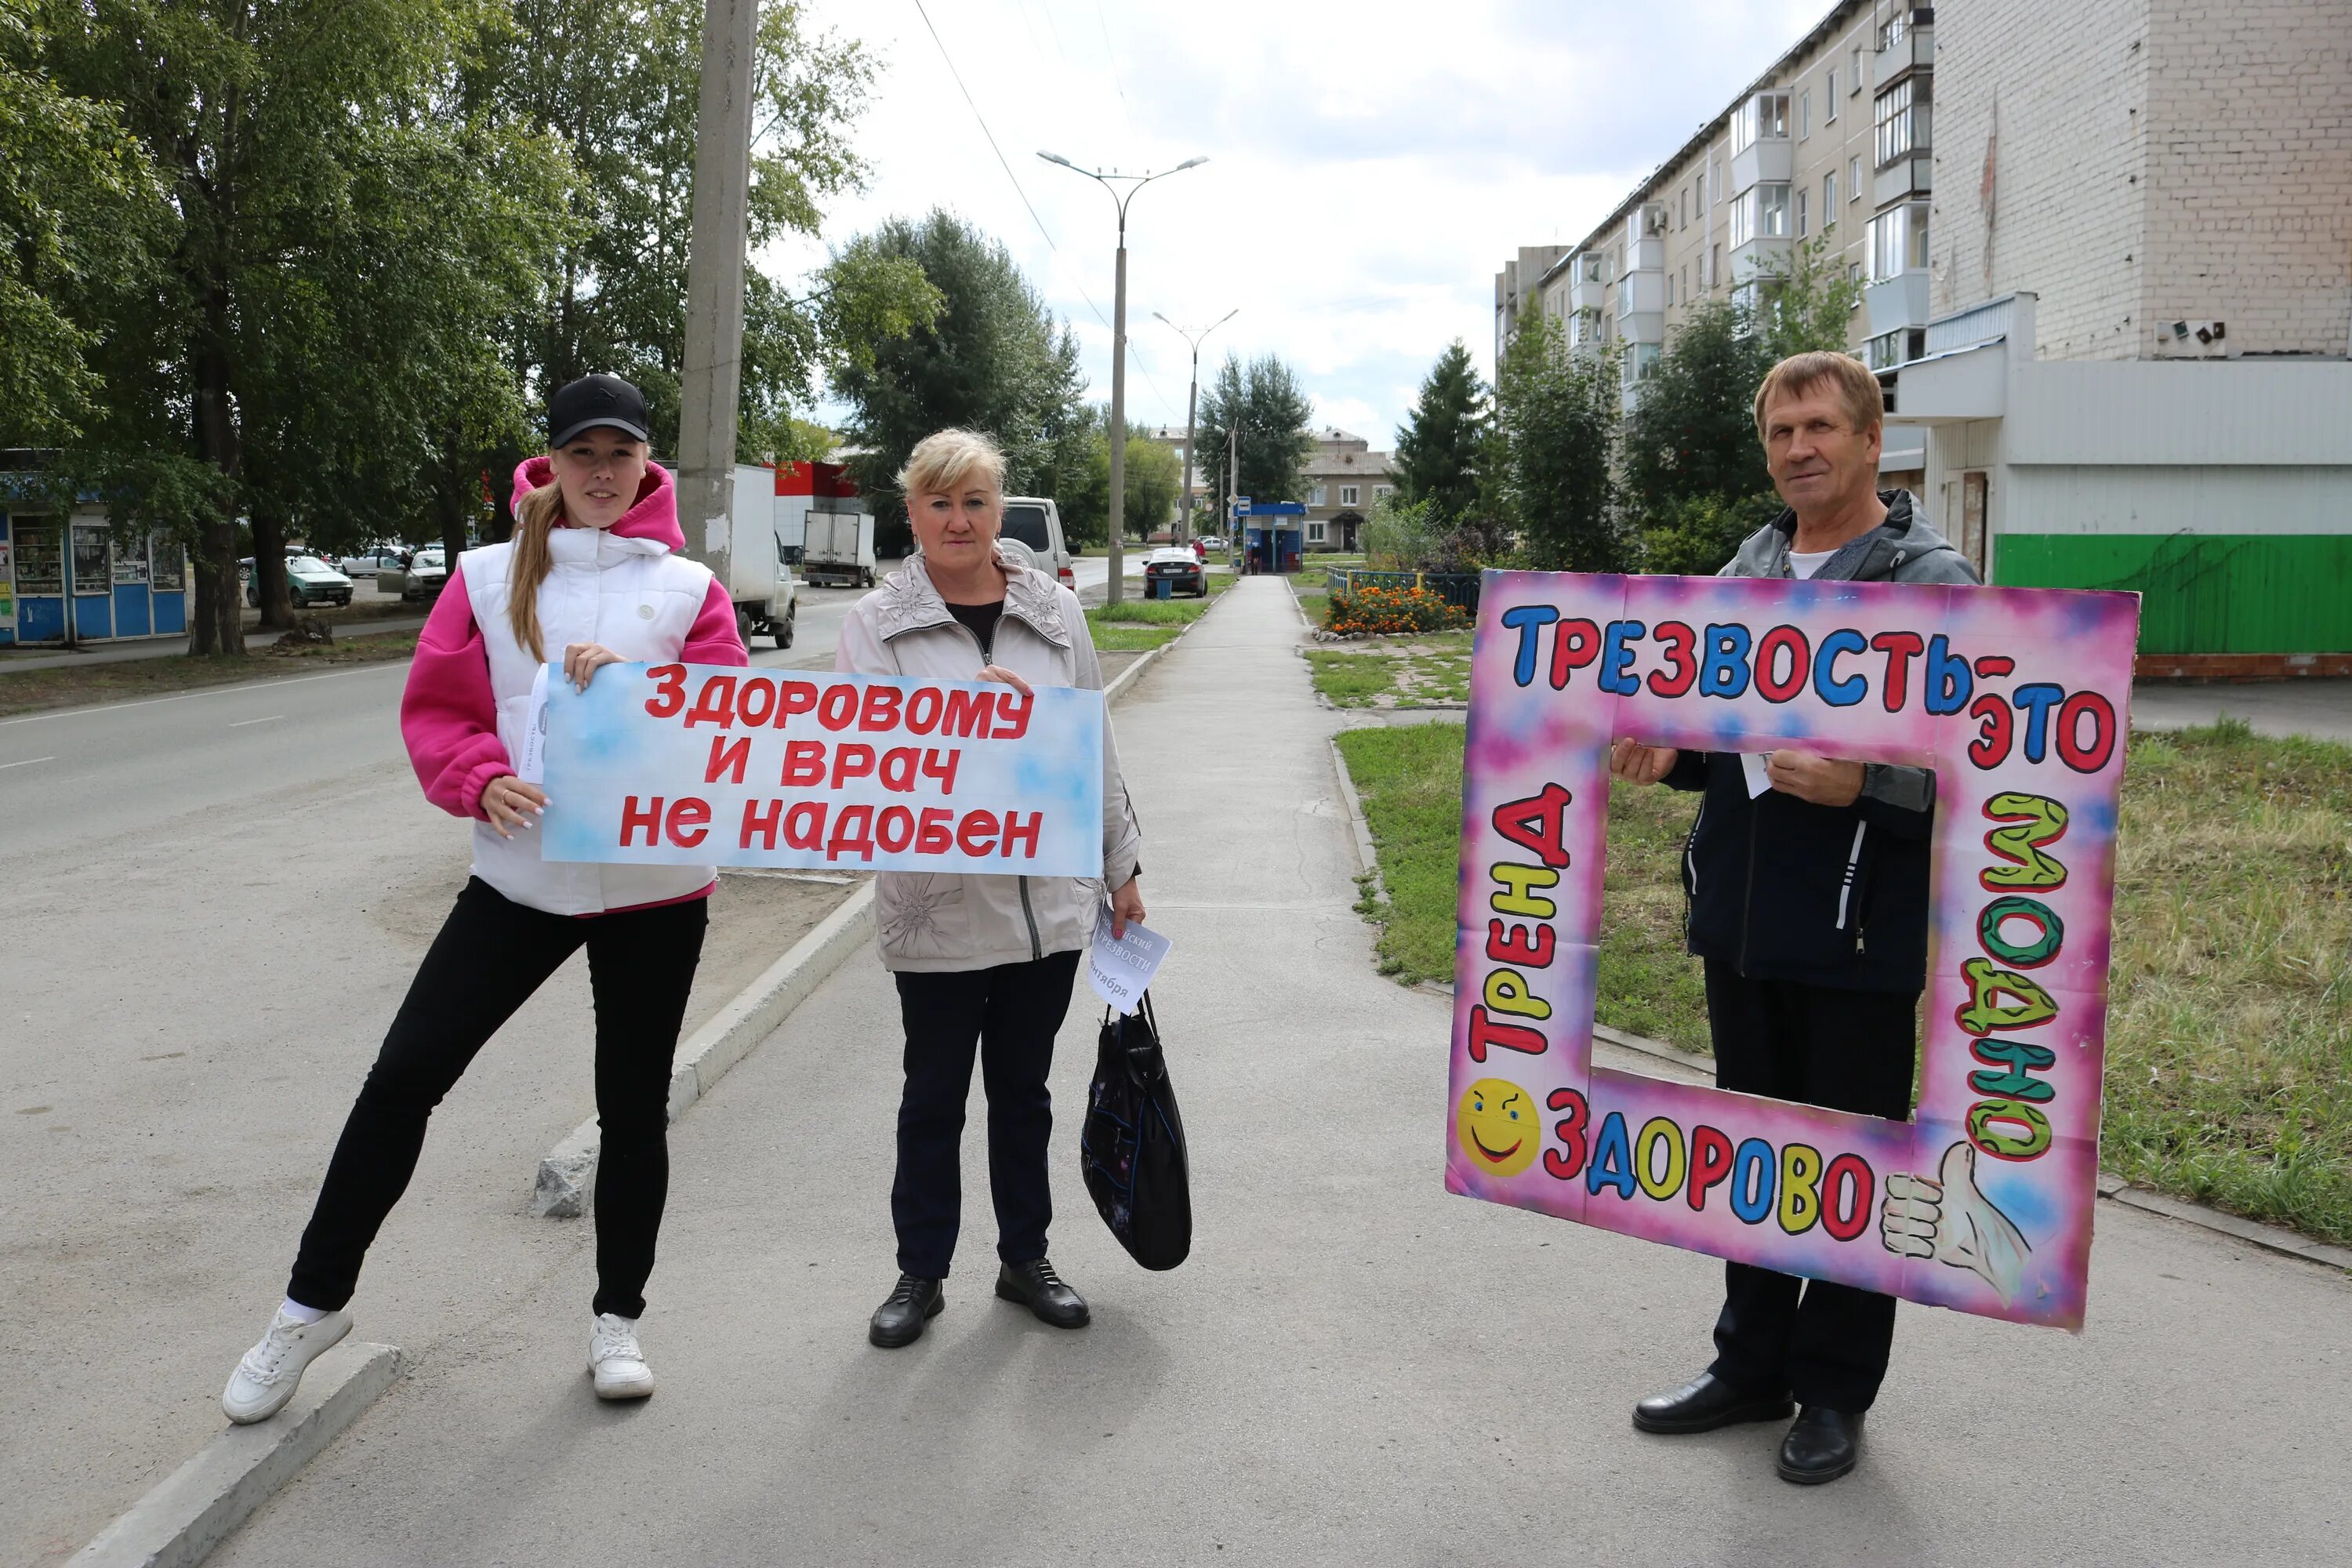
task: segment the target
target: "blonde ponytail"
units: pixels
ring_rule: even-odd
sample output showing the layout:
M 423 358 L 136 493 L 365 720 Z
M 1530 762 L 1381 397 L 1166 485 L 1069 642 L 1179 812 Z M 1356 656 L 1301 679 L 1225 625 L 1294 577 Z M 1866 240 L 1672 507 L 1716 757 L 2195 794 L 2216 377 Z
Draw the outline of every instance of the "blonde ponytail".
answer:
M 509 620 L 517 641 L 530 651 L 534 658 L 542 662 L 545 657 L 536 607 L 536 595 L 551 567 L 549 534 L 565 514 L 560 485 L 551 480 L 527 492 L 515 508 L 516 527 L 510 560 Z

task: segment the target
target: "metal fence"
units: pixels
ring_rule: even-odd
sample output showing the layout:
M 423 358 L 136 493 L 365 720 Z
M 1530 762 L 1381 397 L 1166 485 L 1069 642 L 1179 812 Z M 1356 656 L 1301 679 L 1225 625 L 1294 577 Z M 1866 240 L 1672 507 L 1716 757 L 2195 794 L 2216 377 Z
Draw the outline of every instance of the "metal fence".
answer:
M 1367 588 L 1425 588 L 1465 612 L 1475 615 L 1479 603 L 1481 578 L 1476 573 L 1438 573 L 1331 569 L 1327 575 L 1331 594 L 1344 595 Z

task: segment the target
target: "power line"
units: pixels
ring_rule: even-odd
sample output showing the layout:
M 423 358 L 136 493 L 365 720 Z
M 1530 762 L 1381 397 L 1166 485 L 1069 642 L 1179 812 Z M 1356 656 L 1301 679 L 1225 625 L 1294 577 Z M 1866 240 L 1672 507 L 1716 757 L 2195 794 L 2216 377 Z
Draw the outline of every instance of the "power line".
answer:
M 1019 182 L 986 120 L 970 91 L 921 0 L 914 0 L 915 5 L 951 75 L 1002 167 L 1048 247 L 1057 259 L 1061 258 L 1058 245 Z M 1069 279 L 1099 321 L 1109 330 L 1113 325 L 1072 273 Z M 1143 376 L 1166 412 L 1170 406 L 1166 395 L 1161 393 L 1146 370 Z

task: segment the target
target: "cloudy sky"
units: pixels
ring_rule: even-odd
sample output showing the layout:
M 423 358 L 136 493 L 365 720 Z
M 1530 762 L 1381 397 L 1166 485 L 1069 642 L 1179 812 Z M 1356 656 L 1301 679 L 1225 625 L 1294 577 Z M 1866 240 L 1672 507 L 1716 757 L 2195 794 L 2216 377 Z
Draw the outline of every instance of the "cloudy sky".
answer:
M 1153 311 L 1192 327 L 1241 312 L 1206 342 L 1203 367 L 1224 352 L 1278 353 L 1303 375 L 1319 416 L 1388 446 L 1433 358 L 1459 336 L 1489 371 L 1493 275 L 1516 246 L 1573 241 L 1829 8 L 1829 0 L 1198 0 L 1147 6 L 1122 0 L 925 0 L 937 43 L 914 0 L 803 0 L 812 21 L 864 42 L 883 73 L 856 139 L 874 169 L 869 189 L 829 214 L 825 239 L 836 244 L 889 215 L 949 207 L 1004 242 L 1054 309 L 1076 327 L 1097 398 L 1109 396 L 1114 215 L 1102 187 L 1034 156 L 1048 148 L 1088 167 L 1159 170 L 1202 154 L 1210 163 L 1143 190 L 1129 212 L 1129 421 L 1184 420 L 1189 351 Z M 950 57 L 1012 168 L 1001 166 L 947 64 Z M 786 270 L 823 258 L 813 246 L 772 258 Z

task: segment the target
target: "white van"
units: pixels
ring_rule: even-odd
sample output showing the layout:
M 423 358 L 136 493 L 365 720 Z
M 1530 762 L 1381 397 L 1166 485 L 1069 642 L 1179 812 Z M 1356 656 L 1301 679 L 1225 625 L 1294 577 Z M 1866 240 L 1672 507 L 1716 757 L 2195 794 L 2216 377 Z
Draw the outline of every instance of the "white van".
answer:
M 1040 569 L 1050 572 L 1062 584 L 1076 587 L 1071 552 L 1067 549 L 1055 502 L 1051 498 L 1009 497 L 1004 500 L 1001 536 L 1022 542 L 1037 560 Z

